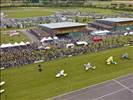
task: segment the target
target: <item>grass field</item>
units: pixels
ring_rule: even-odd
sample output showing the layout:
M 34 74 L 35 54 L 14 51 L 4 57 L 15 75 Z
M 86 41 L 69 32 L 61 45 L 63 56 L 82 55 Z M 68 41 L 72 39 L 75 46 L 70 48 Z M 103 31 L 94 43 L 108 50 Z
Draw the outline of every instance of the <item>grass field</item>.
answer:
M 27 8 L 21 7 L 23 8 L 7 8 L 1 9 L 6 13 L 4 14 L 8 15 L 8 18 L 18 18 L 31 17 L 42 16 L 46 16 L 51 15 L 59 11 L 61 11 L 61 9 L 55 8 L 49 8 L 39 7 L 41 8 L 37 7 L 33 7 Z
M 27 8 L 21 7 L 23 8 L 18 7 L 20 8 L 2 8 L 2 12 L 3 10 L 7 16 L 8 14 L 8 18 L 20 18 L 29 17 L 42 16 L 46 16 L 51 15 L 57 12 L 64 11 L 68 9 L 69 10 L 78 10 L 82 12 L 89 12 L 93 13 L 94 12 L 100 14 L 108 15 L 112 15 L 112 14 L 114 15 L 119 14 L 123 12 L 125 12 L 127 11 L 120 11 L 108 9 L 91 8 L 87 8 L 75 7 L 56 7 L 58 8 L 50 7 L 52 8 L 48 7 L 31 7 Z M 128 12 L 129 13 L 133 14 L 133 12 Z
M 43 71 L 40 73 L 38 70 L 37 64 L 35 64 L 27 65 L 23 67 L 7 69 L 2 71 L 1 76 L 2 74 L 1 79 L 6 81 L 6 85 L 2 88 L 5 88 L 5 93 L 2 94 L 2 100 L 45 100 L 48 98 L 61 94 L 74 90 L 88 86 L 94 84 L 107 80 L 123 75 L 133 72 L 133 46 L 128 46 L 130 47 L 125 47 L 113 49 L 105 51 L 94 53 L 83 55 L 57 60 L 44 63 L 40 63 L 43 67 Z M 55 75 L 58 69 L 59 71 L 60 69 L 64 69 L 68 74 L 68 76 L 63 78 L 55 78 Z M 90 62 L 96 66 L 96 70 L 90 70 L 86 72 L 84 69 L 83 64 L 87 63 Z M 116 65 L 106 65 L 105 60 L 110 56 L 114 56 L 114 59 L 119 63 Z M 126 52 L 130 55 L 130 60 L 124 60 L 120 59 L 120 55 L 124 53 Z
M 18 42 L 18 43 L 22 41 L 26 42 L 29 41 L 30 41 L 27 36 L 26 36 L 22 33 L 18 34 L 20 35 L 12 36 L 8 35 L 10 34 L 5 34 L 1 33 L 0 35 L 1 39 L 0 37 L 1 41 L 0 39 L 0 44 L 5 43 L 5 44 L 8 43 L 13 43 Z

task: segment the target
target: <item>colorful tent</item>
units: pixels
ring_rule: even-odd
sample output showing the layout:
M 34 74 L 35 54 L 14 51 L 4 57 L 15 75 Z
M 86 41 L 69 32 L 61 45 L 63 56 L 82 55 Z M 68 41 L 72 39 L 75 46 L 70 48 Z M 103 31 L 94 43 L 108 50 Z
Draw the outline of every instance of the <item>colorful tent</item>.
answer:
M 95 42 L 99 42 L 103 40 L 101 37 L 96 36 L 94 37 L 93 38 L 94 43 Z

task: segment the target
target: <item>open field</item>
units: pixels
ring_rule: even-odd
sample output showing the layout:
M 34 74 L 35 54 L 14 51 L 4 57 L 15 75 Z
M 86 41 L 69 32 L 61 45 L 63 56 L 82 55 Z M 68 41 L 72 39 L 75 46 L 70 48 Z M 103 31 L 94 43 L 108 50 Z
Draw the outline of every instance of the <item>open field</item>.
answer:
M 19 8 L 2 8 L 2 11 L 5 12 L 6 15 L 9 15 L 6 17 L 11 18 L 20 18 L 29 17 L 42 16 L 46 16 L 51 15 L 57 12 L 62 11 L 68 10 L 72 11 L 73 10 L 77 10 L 82 12 L 86 12 L 95 13 L 106 15 L 113 15 L 111 14 L 116 15 L 124 12 L 128 12 L 126 11 L 122 11 L 107 9 L 93 8 L 89 8 L 73 7 L 56 7 L 58 8 L 54 7 L 49 8 L 51 7 L 31 7 L 27 8 L 21 7 L 23 8 L 17 7 Z M 133 12 L 129 12 L 127 13 L 133 14 Z
M 25 67 L 14 68 L 3 70 L 1 74 L 2 74 L 1 78 L 6 81 L 6 85 L 4 87 L 6 92 L 2 94 L 2 100 L 43 100 L 47 98 L 48 98 L 74 90 L 78 89 L 107 80 L 123 75 L 133 72 L 133 46 L 128 46 L 130 47 L 125 47 L 113 49 L 105 51 L 94 53 L 83 55 L 57 60 L 44 63 L 41 63 L 43 70 L 41 73 L 38 70 L 37 64 L 33 64 L 24 66 Z M 68 74 L 68 76 L 63 78 L 55 78 L 55 76 L 56 72 L 61 69 L 64 69 Z M 90 70 L 86 72 L 84 69 L 83 64 L 87 63 L 90 62 L 96 66 L 96 70 Z M 106 65 L 105 60 L 110 56 L 114 56 L 114 60 L 118 62 L 118 64 L 116 65 Z M 124 60 L 120 59 L 120 55 L 126 52 L 129 54 L 130 60 Z
M 0 44 L 5 43 L 5 44 L 8 43 L 13 43 L 18 42 L 18 43 L 22 41 L 23 41 L 25 42 L 30 41 L 26 35 L 22 33 L 21 33 L 18 35 L 14 36 L 10 36 L 10 35 L 6 33 L 7 34 L 3 33 L 5 34 L 1 33 L 0 35 L 1 37 Z
M 23 8 L 5 8 L 1 9 L 5 12 L 6 16 L 7 14 L 9 18 L 20 18 L 29 17 L 44 16 L 52 15 L 52 14 L 56 13 L 56 12 L 61 10 L 62 9 L 54 8 L 56 9 L 52 8 L 48 8 L 40 7 L 42 8 L 36 7 L 31 7 L 27 8 L 21 7 Z
M 121 13 L 125 13 L 126 12 L 127 14 L 127 11 L 122 11 L 109 9 L 105 9 L 95 8 L 78 8 L 76 9 L 84 12 L 94 12 L 98 14 L 109 15 L 119 15 Z M 128 13 L 133 14 L 133 12 L 128 11 Z

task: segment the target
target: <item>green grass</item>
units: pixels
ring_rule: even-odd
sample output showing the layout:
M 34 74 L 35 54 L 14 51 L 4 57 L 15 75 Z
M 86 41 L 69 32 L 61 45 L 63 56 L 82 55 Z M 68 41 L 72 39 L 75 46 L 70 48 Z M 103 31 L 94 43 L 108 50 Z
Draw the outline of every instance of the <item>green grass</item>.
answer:
M 42 16 L 46 16 L 51 15 L 57 12 L 58 11 L 60 11 L 60 9 L 56 8 L 57 9 L 52 8 L 48 8 L 40 7 L 42 8 L 37 7 L 33 7 L 27 8 L 21 7 L 23 8 L 12 8 L 8 9 L 10 8 L 1 9 L 5 12 L 6 16 L 7 14 L 9 18 L 18 18 L 31 17 Z
M 74 57 L 57 60 L 44 63 L 41 63 L 43 67 L 43 71 L 40 73 L 38 70 L 37 64 L 26 65 L 25 67 L 7 69 L 7 70 L 2 71 L 2 75 L 1 79 L 6 81 L 6 85 L 4 86 L 5 90 L 5 92 L 2 96 L 2 100 L 4 100 L 6 94 L 7 96 L 7 100 L 44 100 L 48 98 L 68 92 L 74 90 L 78 89 L 107 80 L 123 75 L 133 72 L 133 46 L 128 46 L 130 47 L 125 47 L 113 49 L 105 51 L 89 54 L 77 56 Z M 64 69 L 68 74 L 68 76 L 63 78 L 55 78 L 55 75 L 58 69 L 59 71 L 60 69 Z M 84 69 L 83 64 L 90 62 L 96 66 L 96 70 L 90 70 L 86 72 Z M 118 62 L 118 64 L 116 65 L 106 65 L 105 60 L 110 56 L 114 56 L 114 60 Z M 120 55 L 126 52 L 127 52 L 129 55 L 131 59 L 129 60 L 124 60 L 120 59 Z
M 95 8 L 77 8 L 77 11 L 79 9 L 80 11 L 85 12 L 94 12 L 98 14 L 109 15 L 119 15 L 121 13 L 127 13 L 127 11 L 114 10 L 110 9 L 105 9 Z M 133 14 L 133 12 L 128 12 L 129 14 Z
M 9 36 L 11 35 L 7 34 L 7 31 L 6 34 L 4 33 L 5 34 L 1 33 L 0 35 L 1 39 L 0 37 L 1 41 L 0 39 L 0 44 L 5 43 L 5 44 L 8 43 L 12 43 L 24 41 L 25 42 L 30 41 L 27 36 L 26 37 L 23 33 L 19 33 L 21 34 L 14 36 Z
M 27 8 L 29 7 L 25 8 L 23 7 L 19 7 L 17 8 L 2 8 L 2 12 L 3 10 L 7 16 L 8 15 L 9 18 L 20 18 L 29 17 L 42 16 L 46 16 L 51 15 L 57 12 L 64 11 L 67 9 L 72 10 L 70 11 L 74 10 L 78 10 L 82 12 L 92 12 L 92 13 L 94 12 L 100 14 L 109 15 L 113 15 L 111 14 L 115 15 L 125 12 L 126 12 L 128 11 L 122 11 L 116 10 L 106 9 L 94 8 L 90 8 L 74 7 L 50 7 L 52 8 L 48 7 L 31 7 Z M 128 12 L 129 13 L 133 14 L 133 12 Z

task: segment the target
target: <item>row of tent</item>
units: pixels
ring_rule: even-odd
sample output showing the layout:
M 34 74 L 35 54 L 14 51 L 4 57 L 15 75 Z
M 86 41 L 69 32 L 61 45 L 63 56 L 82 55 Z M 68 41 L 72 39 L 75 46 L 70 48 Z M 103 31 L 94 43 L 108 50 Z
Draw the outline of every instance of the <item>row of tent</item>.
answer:
M 87 45 L 89 44 L 85 41 L 80 41 L 76 42 L 76 45 Z M 68 43 L 70 44 L 66 44 L 66 48 L 73 48 L 74 46 L 74 44 L 72 43 Z
M 84 45 L 88 45 L 89 44 L 85 41 L 78 41 L 77 43 L 76 41 L 76 45 Z M 66 44 L 66 48 L 73 48 L 75 45 L 75 44 L 73 43 L 68 43 L 70 44 Z M 46 49 L 47 50 L 52 48 L 48 46 L 45 47 L 41 46 L 40 46 L 39 45 L 38 49 Z
M 29 45 L 31 43 L 29 42 L 25 42 L 21 41 L 20 43 L 15 42 L 14 44 L 9 43 L 7 44 L 2 44 L 0 47 L 1 48 L 14 47 L 18 46 L 22 46 Z
M 84 45 L 85 46 L 89 44 L 85 41 L 78 41 L 77 40 L 76 45 Z M 97 36 L 93 37 L 93 41 L 95 42 L 99 42 L 103 40 L 101 37 L 95 37 Z M 66 48 L 73 48 L 74 46 L 74 44 L 72 43 L 68 43 L 70 44 L 66 44 Z

